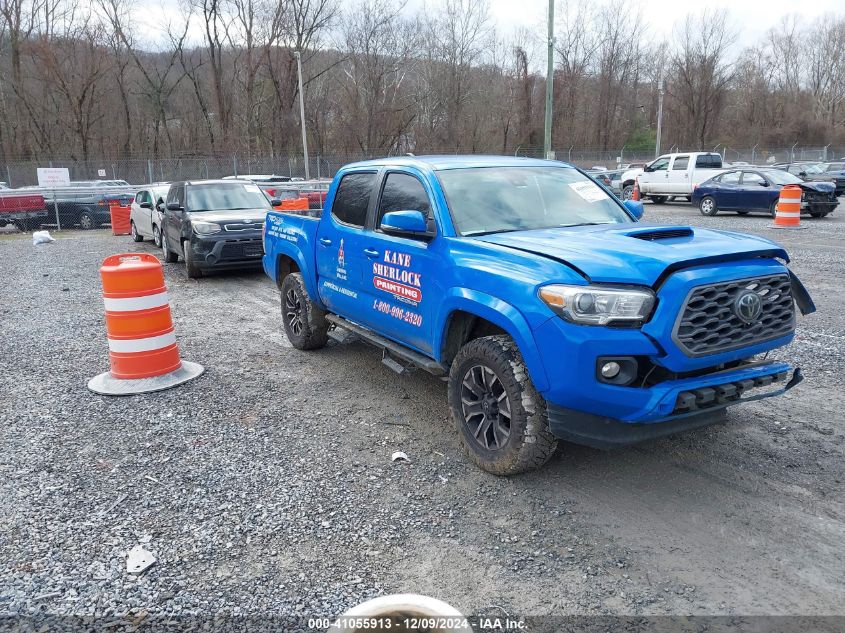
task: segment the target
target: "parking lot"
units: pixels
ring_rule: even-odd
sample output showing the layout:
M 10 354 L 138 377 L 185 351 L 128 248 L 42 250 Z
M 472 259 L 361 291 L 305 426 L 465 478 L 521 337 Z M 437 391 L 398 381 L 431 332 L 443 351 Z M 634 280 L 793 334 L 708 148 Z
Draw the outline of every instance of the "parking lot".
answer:
M 0 612 L 96 615 L 140 621 L 149 614 L 334 615 L 370 596 L 411 591 L 447 600 L 464 613 L 561 614 L 845 614 L 845 502 L 845 394 L 840 373 L 845 351 L 845 208 L 822 220 L 803 219 L 801 231 L 774 231 L 765 215 L 703 217 L 689 204 L 646 205 L 645 220 L 752 232 L 783 242 L 819 310 L 800 319 L 796 341 L 776 353 L 801 367 L 807 380 L 784 396 L 731 408 L 728 423 L 610 453 L 566 444 L 541 472 L 501 479 L 478 470 L 463 456 L 449 418 L 445 383 L 422 372 L 400 377 L 381 364 L 380 352 L 359 342 L 306 353 L 292 349 L 281 328 L 278 291 L 262 272 L 228 273 L 189 281 L 183 263 L 165 266 L 181 357 L 205 365 L 206 375 L 177 389 L 150 395 L 108 399 L 87 391 L 86 381 L 109 368 L 98 269 L 105 256 L 121 252 L 157 250 L 103 230 L 59 233 L 55 243 L 34 247 L 28 235 L 0 235 L 4 385 L 0 397 Z M 157 557 L 157 565 L 138 577 L 125 573 L 125 553 L 140 542 Z M 407 452 L 411 463 L 391 463 L 396 450 Z

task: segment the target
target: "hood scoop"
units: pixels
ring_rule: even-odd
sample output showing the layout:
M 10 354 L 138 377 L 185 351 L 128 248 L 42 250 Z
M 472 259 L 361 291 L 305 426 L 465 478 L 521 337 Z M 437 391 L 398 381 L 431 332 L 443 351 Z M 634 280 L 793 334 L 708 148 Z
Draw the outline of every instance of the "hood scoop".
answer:
M 668 226 L 664 227 L 651 227 L 627 232 L 626 235 L 633 238 L 648 241 L 655 241 L 682 238 L 688 238 L 694 235 L 693 229 L 688 226 Z

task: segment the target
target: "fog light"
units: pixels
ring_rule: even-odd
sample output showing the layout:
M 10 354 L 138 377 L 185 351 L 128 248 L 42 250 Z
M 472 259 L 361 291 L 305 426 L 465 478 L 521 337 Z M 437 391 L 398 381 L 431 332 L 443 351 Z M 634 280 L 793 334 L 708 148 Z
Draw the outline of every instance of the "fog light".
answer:
M 611 362 L 604 363 L 601 367 L 601 375 L 605 378 L 611 379 L 617 376 L 621 369 L 619 363 L 611 361 Z

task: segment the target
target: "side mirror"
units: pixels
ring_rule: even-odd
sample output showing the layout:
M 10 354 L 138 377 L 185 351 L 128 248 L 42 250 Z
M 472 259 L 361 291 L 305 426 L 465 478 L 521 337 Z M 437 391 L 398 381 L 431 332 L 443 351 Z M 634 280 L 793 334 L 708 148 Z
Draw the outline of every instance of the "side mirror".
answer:
M 183 208 L 179 202 L 170 202 L 166 204 L 166 210 L 171 211 L 178 212 L 183 210 Z
M 642 218 L 644 213 L 644 207 L 642 201 L 627 200 L 622 203 L 628 211 L 638 220 Z
M 425 215 L 421 211 L 411 210 L 397 211 L 385 213 L 382 219 L 379 227 L 383 232 L 396 235 L 417 236 L 424 236 L 429 234 Z
M 806 171 L 802 171 L 798 173 L 798 176 L 802 178 L 806 178 L 807 177 L 807 173 Z
M 282 200 L 279 198 L 271 198 L 270 201 L 270 205 L 274 208 L 279 206 L 282 204 Z
M 148 209 L 152 209 L 152 203 L 147 201 L 144 201 L 139 204 L 140 208 Z
M 771 184 L 767 181 L 763 181 L 759 183 L 760 186 L 765 187 L 769 187 L 770 185 Z

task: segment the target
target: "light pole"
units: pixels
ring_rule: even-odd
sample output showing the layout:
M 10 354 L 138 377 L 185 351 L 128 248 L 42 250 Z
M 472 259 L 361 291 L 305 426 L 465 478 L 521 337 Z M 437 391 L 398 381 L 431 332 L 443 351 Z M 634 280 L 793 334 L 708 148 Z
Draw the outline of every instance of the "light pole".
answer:
M 658 80 L 658 107 L 657 120 L 656 135 L 655 158 L 659 157 L 660 153 L 662 128 L 663 106 L 663 98 L 664 94 L 663 85 L 663 79 L 662 74 Z
M 546 90 L 545 116 L 544 137 L 544 154 L 545 158 L 550 159 L 554 158 L 551 148 L 552 128 L 553 88 L 554 56 L 554 0 L 549 0 L 548 17 L 547 69 Z
M 294 51 L 294 55 L 296 59 L 297 63 L 299 98 L 301 128 L 302 142 L 304 155 L 305 173 L 305 179 L 310 181 L 309 166 L 309 160 L 307 143 L 305 119 L 304 100 L 304 96 L 302 76 L 301 59 L 300 51 Z

